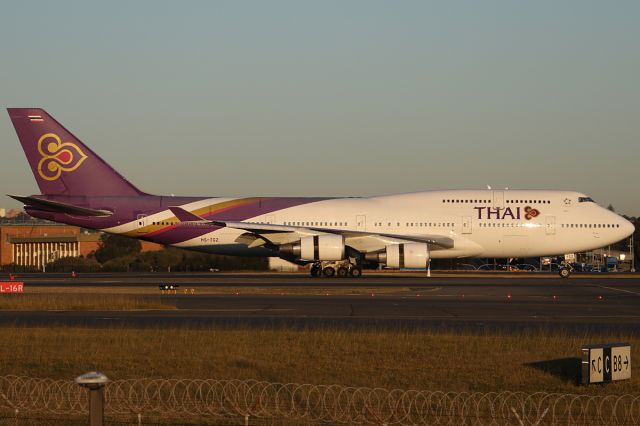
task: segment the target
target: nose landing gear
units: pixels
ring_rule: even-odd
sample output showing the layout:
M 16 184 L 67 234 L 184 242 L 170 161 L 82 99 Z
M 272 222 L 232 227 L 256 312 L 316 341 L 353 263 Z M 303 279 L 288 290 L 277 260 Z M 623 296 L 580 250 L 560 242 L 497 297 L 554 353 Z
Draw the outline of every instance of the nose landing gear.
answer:
M 573 268 L 571 266 L 568 262 L 563 262 L 560 266 L 559 270 L 558 271 L 560 277 L 564 279 L 569 278 L 572 272 L 573 272 Z
M 569 278 L 571 274 L 571 270 L 568 268 L 563 268 L 559 269 L 559 274 L 561 278 Z

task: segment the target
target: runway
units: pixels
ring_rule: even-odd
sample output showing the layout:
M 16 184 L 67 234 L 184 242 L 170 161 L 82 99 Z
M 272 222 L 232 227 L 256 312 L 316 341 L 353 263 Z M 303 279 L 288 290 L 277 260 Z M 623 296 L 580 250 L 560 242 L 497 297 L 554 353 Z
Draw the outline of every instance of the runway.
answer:
M 218 287 L 231 285 L 240 287 L 253 286 L 268 287 L 291 286 L 321 286 L 340 287 L 369 286 L 373 285 L 383 287 L 403 285 L 422 286 L 430 286 L 438 284 L 449 285 L 453 284 L 474 286 L 483 285 L 491 286 L 519 284 L 538 285 L 544 283 L 550 285 L 576 284 L 602 281 L 632 284 L 640 288 L 640 273 L 632 274 L 595 273 L 591 274 L 575 274 L 568 280 L 561 279 L 556 273 L 435 273 L 429 279 L 424 272 L 388 273 L 365 272 L 362 278 L 313 278 L 304 273 L 89 273 L 80 273 L 74 278 L 68 273 L 17 273 L 14 279 L 27 282 L 31 286 L 43 287 L 65 285 L 77 287 L 87 287 L 108 285 L 115 287 L 121 286 L 128 287 L 156 285 L 162 283 L 170 283 L 191 286 Z M 8 281 L 9 273 L 0 273 L 0 281 Z
M 105 274 L 73 278 L 62 276 L 25 276 L 26 289 L 39 287 L 68 286 L 72 288 L 111 287 L 116 293 L 127 287 L 147 288 L 170 282 L 184 287 L 196 287 L 197 293 L 156 296 L 177 309 L 167 310 L 99 311 L 0 311 L 0 324 L 33 326 L 57 324 L 99 327 L 109 326 L 168 327 L 178 326 L 197 327 L 227 326 L 276 327 L 373 327 L 418 329 L 464 329 L 478 331 L 564 330 L 571 332 L 634 333 L 640 331 L 640 276 L 597 275 L 577 276 L 564 280 L 550 276 L 435 276 L 430 278 L 412 274 L 363 277 L 359 279 L 315 279 L 299 274 L 232 275 L 191 274 L 151 275 L 129 275 Z M 207 294 L 218 288 L 235 289 L 224 294 Z M 256 293 L 256 287 L 265 288 L 264 294 Z

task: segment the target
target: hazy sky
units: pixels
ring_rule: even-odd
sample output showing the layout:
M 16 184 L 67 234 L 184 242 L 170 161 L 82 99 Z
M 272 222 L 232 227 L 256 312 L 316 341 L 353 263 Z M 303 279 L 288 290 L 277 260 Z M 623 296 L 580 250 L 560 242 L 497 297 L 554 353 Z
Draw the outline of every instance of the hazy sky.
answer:
M 292 1 L 165 2 L 7 1 L 0 3 L 0 107 L 42 106 L 140 188 L 148 192 L 193 195 L 371 195 L 432 189 L 493 187 L 571 189 L 588 193 L 599 202 L 631 215 L 640 215 L 640 24 L 640 1 L 442 1 Z M 5 110 L 0 116 L 0 193 L 32 194 L 38 191 Z M 2 196 L 0 206 L 15 207 L 13 200 Z

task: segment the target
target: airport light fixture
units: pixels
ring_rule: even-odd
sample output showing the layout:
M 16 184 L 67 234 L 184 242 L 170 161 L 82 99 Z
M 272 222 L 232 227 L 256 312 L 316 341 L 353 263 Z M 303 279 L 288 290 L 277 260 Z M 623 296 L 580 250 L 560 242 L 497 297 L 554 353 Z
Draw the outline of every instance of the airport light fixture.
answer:
M 75 383 L 83 387 L 86 387 L 90 389 L 97 387 L 103 387 L 109 380 L 107 376 L 100 372 L 92 371 L 79 376 L 75 379 Z
M 79 376 L 75 379 L 75 383 L 82 387 L 89 389 L 89 406 L 90 410 L 89 415 L 89 426 L 102 426 L 104 422 L 104 406 L 103 389 L 105 385 L 109 380 L 107 376 L 100 372 L 92 371 Z

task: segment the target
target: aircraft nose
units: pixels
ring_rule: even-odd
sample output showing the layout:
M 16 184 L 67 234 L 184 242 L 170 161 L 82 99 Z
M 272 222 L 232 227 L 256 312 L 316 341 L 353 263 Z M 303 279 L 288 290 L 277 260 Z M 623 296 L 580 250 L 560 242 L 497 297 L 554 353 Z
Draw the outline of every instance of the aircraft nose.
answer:
M 621 225 L 621 229 L 624 233 L 625 238 L 630 236 L 631 235 L 635 232 L 635 226 L 629 221 L 625 219 L 623 219 Z

